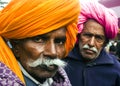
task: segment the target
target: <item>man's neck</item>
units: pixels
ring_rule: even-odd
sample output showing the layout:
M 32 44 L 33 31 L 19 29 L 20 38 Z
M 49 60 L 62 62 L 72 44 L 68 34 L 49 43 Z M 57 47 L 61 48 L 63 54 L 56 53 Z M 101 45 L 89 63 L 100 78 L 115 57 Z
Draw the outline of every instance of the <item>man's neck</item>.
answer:
M 42 84 L 46 81 L 48 80 L 45 78 L 40 78 L 36 77 L 33 75 L 31 75 L 33 78 Z
M 18 63 L 19 65 L 23 74 L 29 78 L 34 82 L 37 84 L 40 82 L 38 81 L 31 76 L 23 67 L 20 63 L 19 61 Z

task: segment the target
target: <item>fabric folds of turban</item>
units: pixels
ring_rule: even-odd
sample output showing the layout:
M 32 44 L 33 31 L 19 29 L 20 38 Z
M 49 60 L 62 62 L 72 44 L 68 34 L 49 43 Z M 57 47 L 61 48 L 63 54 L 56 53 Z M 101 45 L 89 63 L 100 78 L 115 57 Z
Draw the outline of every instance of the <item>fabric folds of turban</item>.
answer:
M 76 41 L 76 36 L 78 32 L 77 25 L 78 18 L 80 11 L 80 9 L 79 0 L 11 0 L 11 2 L 1 11 L 0 16 L 0 61 L 2 61 L 4 63 L 16 73 L 20 79 L 24 82 L 22 75 L 18 67 L 17 61 L 12 53 L 11 49 L 8 47 L 3 39 L 3 38 L 12 39 L 21 39 L 38 35 L 44 34 L 56 29 L 58 29 L 61 27 L 66 26 L 67 30 L 66 34 L 67 38 L 67 41 L 65 45 L 66 47 L 66 54 L 71 50 L 74 45 Z
M 89 0 L 90 1 L 82 1 L 81 4 L 81 12 L 79 18 L 78 29 L 79 27 L 79 33 L 81 32 L 83 28 L 83 24 L 89 19 L 94 19 L 99 23 L 104 26 L 105 32 L 105 34 L 108 39 L 112 39 L 115 38 L 118 32 L 118 19 L 116 15 L 113 11 L 113 10 L 107 8 L 100 4 L 100 3 Z

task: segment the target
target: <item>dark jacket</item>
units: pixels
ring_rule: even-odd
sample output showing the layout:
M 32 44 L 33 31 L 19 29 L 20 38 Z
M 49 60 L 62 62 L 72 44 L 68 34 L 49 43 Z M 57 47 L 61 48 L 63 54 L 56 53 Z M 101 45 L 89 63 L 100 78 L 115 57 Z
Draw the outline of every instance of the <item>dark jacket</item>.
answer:
M 83 62 L 81 56 L 79 55 L 79 51 L 77 46 L 75 46 L 75 47 L 70 53 L 66 59 L 64 59 L 68 64 L 66 68 L 65 66 L 65 69 L 71 82 L 72 86 L 120 86 L 120 62 L 118 62 L 118 60 L 114 56 L 107 53 L 103 50 L 102 51 L 100 55 L 97 59 L 90 63 L 87 63 L 87 64 Z

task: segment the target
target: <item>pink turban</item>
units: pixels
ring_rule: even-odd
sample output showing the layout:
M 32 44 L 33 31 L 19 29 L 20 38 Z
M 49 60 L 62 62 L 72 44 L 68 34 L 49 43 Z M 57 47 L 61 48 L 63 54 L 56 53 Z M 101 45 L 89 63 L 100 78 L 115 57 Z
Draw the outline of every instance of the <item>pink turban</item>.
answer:
M 81 12 L 79 18 L 78 29 L 79 27 L 79 33 L 81 32 L 83 28 L 83 24 L 89 19 L 94 19 L 99 23 L 104 26 L 105 32 L 105 34 L 108 39 L 112 39 L 115 38 L 118 32 L 118 19 L 116 15 L 112 10 L 105 7 L 99 3 L 98 2 L 90 1 L 85 1 L 87 2 L 83 1 L 83 3 L 81 0 Z

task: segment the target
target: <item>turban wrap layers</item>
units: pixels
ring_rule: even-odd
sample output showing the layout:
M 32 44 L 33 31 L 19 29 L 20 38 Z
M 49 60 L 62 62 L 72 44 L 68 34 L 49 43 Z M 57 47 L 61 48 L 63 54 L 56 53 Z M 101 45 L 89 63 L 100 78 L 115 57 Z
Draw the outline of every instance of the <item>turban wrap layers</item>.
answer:
M 91 0 L 87 1 L 87 0 L 85 1 L 81 1 L 81 12 L 79 18 L 78 29 L 79 27 L 79 33 L 81 32 L 83 28 L 83 24 L 89 19 L 93 19 L 97 21 L 99 23 L 104 27 L 105 31 L 106 38 L 111 39 L 115 38 L 118 32 L 118 19 L 116 15 L 113 11 L 113 10 L 107 8 L 97 2 L 91 1 L 93 0 L 89 1 Z
M 22 75 L 18 67 L 17 61 L 9 48 L 4 41 L 3 38 L 12 39 L 21 39 L 29 37 L 31 37 L 47 33 L 53 30 L 58 29 L 65 26 L 67 28 L 66 37 L 67 35 L 67 40 L 65 45 L 66 49 L 66 55 L 71 50 L 74 45 L 76 41 L 76 37 L 78 29 L 77 28 L 77 23 L 79 12 L 80 14 L 79 0 L 11 0 L 11 2 L 1 11 L 0 16 L 0 61 L 2 61 L 4 63 L 16 73 L 20 79 L 24 82 Z

